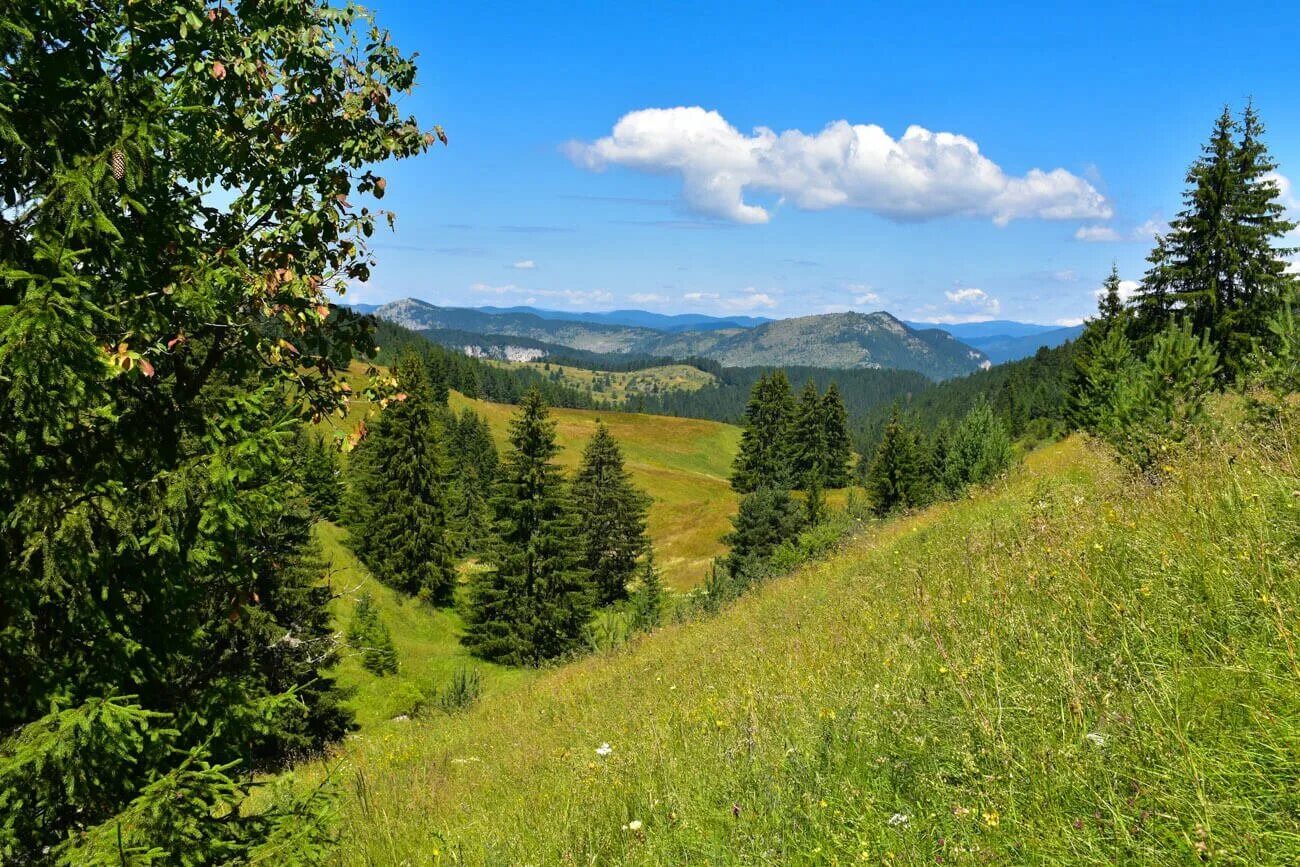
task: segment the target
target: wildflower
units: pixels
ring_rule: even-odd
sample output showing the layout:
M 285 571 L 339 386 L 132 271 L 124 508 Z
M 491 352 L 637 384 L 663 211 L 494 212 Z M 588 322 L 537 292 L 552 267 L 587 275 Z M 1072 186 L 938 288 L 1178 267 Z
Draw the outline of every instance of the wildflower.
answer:
M 612 747 L 607 743 L 602 743 L 595 751 L 598 756 L 605 757 L 612 753 Z
M 897 827 L 905 825 L 909 822 L 909 816 L 901 813 L 895 813 L 888 819 L 887 824 L 892 827 Z
M 819 711 L 819 718 L 832 720 L 836 719 L 836 712 L 832 709 L 824 708 Z
M 1097 732 L 1088 732 L 1084 738 L 1096 746 L 1100 747 L 1104 746 L 1106 741 L 1105 736 Z
M 984 813 L 982 815 L 984 822 L 988 827 L 997 827 L 1000 819 L 999 813 L 995 810 Z
M 641 820 L 633 820 L 627 824 L 627 829 L 633 832 L 638 832 L 642 830 L 643 824 Z

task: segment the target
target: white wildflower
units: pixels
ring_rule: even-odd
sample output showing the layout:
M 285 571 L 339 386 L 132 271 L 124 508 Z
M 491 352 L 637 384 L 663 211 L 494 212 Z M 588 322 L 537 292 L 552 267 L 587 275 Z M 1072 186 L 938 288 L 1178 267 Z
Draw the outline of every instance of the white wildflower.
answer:
M 1096 732 L 1088 732 L 1084 738 L 1096 746 L 1101 747 L 1105 745 L 1106 739 L 1104 735 Z
M 909 816 L 901 813 L 895 813 L 888 820 L 887 824 L 892 827 L 896 827 L 906 825 L 909 821 Z
M 633 832 L 638 832 L 642 830 L 643 824 L 641 820 L 632 820 L 627 826 L 629 830 Z
M 595 751 L 597 755 L 602 757 L 607 756 L 612 753 L 612 747 L 607 743 L 602 743 Z

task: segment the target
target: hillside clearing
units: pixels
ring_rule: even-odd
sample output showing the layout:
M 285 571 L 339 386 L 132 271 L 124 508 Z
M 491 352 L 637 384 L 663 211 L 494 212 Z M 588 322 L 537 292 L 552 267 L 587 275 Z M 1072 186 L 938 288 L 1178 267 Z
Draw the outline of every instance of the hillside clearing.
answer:
M 444 858 L 469 863 L 766 863 L 900 860 L 907 863 L 1036 861 L 1184 863 L 1202 856 L 1251 863 L 1289 860 L 1300 848 L 1300 670 L 1293 645 L 1300 507 L 1292 455 L 1269 458 L 1238 443 L 1178 468 L 1163 488 L 1151 489 L 1120 476 L 1108 459 L 1076 438 L 1039 451 L 998 490 L 867 531 L 833 558 L 763 587 L 711 620 L 662 628 L 624 653 L 587 659 L 485 700 L 460 718 L 415 722 L 349 748 L 346 776 L 367 798 L 344 802 L 345 861 L 356 864 Z
M 547 376 L 557 383 L 588 392 L 602 401 L 622 402 L 639 395 L 648 395 L 677 390 L 694 391 L 714 383 L 718 380 L 711 374 L 690 365 L 681 364 L 663 365 L 630 371 L 599 371 L 547 362 L 509 362 L 489 360 L 487 364 L 508 369 L 527 368 Z

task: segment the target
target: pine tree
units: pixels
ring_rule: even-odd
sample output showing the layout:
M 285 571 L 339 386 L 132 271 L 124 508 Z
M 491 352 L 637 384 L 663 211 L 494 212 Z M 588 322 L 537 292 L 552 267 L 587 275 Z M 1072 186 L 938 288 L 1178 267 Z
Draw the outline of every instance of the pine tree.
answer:
M 448 497 L 456 549 L 462 555 L 476 554 L 485 550 L 492 535 L 492 512 L 490 496 L 497 477 L 499 457 L 486 420 L 467 406 L 458 417 L 450 414 L 447 423 L 451 454 L 455 456 L 448 491 Z
M 1004 425 L 995 415 L 987 402 L 982 401 L 967 414 L 953 432 L 947 443 L 943 465 L 935 467 L 941 488 L 947 496 L 956 497 L 971 485 L 987 484 L 1010 467 L 1013 458 L 1012 443 Z
M 572 499 L 576 510 L 580 535 L 576 542 L 581 552 L 580 559 L 595 588 L 597 605 L 606 605 L 624 598 L 638 559 L 647 548 L 646 519 L 650 499 L 635 486 L 625 468 L 621 449 L 606 425 L 598 423 L 595 433 L 585 449 L 580 467 L 572 483 Z
M 1125 315 L 1125 307 L 1121 295 L 1121 282 L 1116 265 L 1112 264 L 1112 270 L 1103 283 L 1103 289 L 1099 304 L 1099 315 L 1101 320 L 1109 325 L 1115 322 Z
M 653 549 L 648 549 L 638 569 L 639 580 L 631 598 L 631 614 L 634 628 L 642 631 L 654 629 L 660 625 L 663 619 L 665 600 L 665 593 L 661 577 L 655 567 Z
M 809 526 L 815 526 L 821 524 L 825 519 L 827 507 L 821 480 L 823 475 L 821 465 L 817 464 L 809 473 L 805 495 L 805 511 L 806 521 Z
M 353 454 L 350 467 L 353 480 L 349 495 L 350 531 L 353 545 L 363 562 L 379 580 L 406 593 L 417 594 L 437 604 L 450 603 L 456 576 L 447 525 L 446 478 L 443 432 L 438 422 L 423 360 L 409 353 L 396 365 L 397 397 L 384 407 Z
M 1168 292 L 1176 311 L 1189 318 L 1194 333 L 1207 332 L 1231 368 L 1249 349 L 1251 338 L 1264 335 L 1266 322 L 1293 284 L 1285 258 L 1292 250 L 1273 246 L 1296 226 L 1285 218 L 1279 190 L 1270 177 L 1277 167 L 1262 141 L 1263 127 L 1253 106 L 1247 107 L 1238 125 L 1225 107 L 1202 153 L 1188 171 L 1184 208 L 1171 223 L 1158 282 L 1152 286 L 1152 294 Z M 1166 323 L 1144 323 L 1143 332 L 1154 333 Z
M 792 482 L 805 491 L 812 480 L 812 475 L 825 462 L 827 449 L 826 428 L 821 399 L 814 383 L 810 380 L 805 385 L 792 415 L 789 427 L 789 447 Z
M 822 481 L 827 488 L 837 489 L 845 487 L 850 483 L 849 464 L 852 458 L 852 450 L 847 411 L 836 383 L 831 382 L 822 399 L 820 409 L 825 447 L 823 465 L 825 476 Z
M 344 490 L 337 446 L 326 442 L 325 437 L 305 428 L 300 431 L 295 450 L 297 458 L 295 463 L 298 482 L 304 490 L 316 516 L 325 520 L 336 521 L 340 519 L 340 508 Z
M 510 426 L 511 448 L 504 459 L 493 499 L 496 538 L 486 560 L 489 569 L 475 579 L 463 642 L 477 656 L 506 664 L 534 664 L 561 656 L 576 649 L 593 609 L 594 595 L 588 576 L 579 563 L 577 545 L 578 528 L 555 457 L 559 450 L 555 440 L 555 428 L 538 390 L 526 393 Z
M 398 669 L 398 658 L 389 630 L 380 618 L 372 596 L 364 592 L 357 600 L 347 635 L 348 644 L 361 653 L 362 664 L 365 669 L 379 676 L 396 673 Z
M 722 539 L 731 549 L 724 563 L 734 582 L 741 585 L 751 582 L 762 575 L 765 562 L 777 545 L 795 539 L 805 524 L 801 510 L 786 490 L 764 487 L 743 497 L 737 515 L 732 518 L 733 529 Z
M 788 379 L 783 371 L 762 375 L 753 388 L 745 413 L 740 448 L 734 463 L 731 484 L 736 491 L 743 493 L 752 492 L 763 486 L 786 488 L 791 480 L 791 453 L 789 432 L 793 409 Z
M 896 410 L 887 425 L 875 455 L 866 472 L 865 485 L 876 513 L 880 515 L 925 504 L 930 498 L 930 469 L 927 465 L 926 454 L 915 432 L 903 423 Z

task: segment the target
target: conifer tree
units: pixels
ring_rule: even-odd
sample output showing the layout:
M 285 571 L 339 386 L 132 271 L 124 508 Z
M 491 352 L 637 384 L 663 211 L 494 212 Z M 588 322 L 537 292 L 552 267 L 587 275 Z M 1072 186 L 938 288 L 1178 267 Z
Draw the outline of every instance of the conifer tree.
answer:
M 802 490 L 810 483 L 813 470 L 824 462 L 827 450 L 826 429 L 822 403 L 815 384 L 810 379 L 801 391 L 799 400 L 792 413 L 789 425 L 789 452 L 792 483 Z
M 368 593 L 363 593 L 356 603 L 347 635 L 348 644 L 361 653 L 362 666 L 371 673 L 381 676 L 395 673 L 398 669 L 398 658 L 389 630 L 380 618 L 372 596 Z
M 1013 456 L 1011 440 L 1004 425 L 994 414 L 989 404 L 982 400 L 963 419 L 953 432 L 947 443 L 943 465 L 934 467 L 941 487 L 946 496 L 957 497 L 969 486 L 989 483 L 1011 465 Z
M 781 542 L 794 540 L 804 526 L 804 517 L 798 505 L 785 490 L 764 487 L 742 498 L 737 515 L 732 518 L 733 528 L 722 540 L 731 548 L 724 563 L 734 582 L 742 586 L 761 576 L 766 560 Z
M 810 526 L 815 526 L 822 523 L 825 518 L 827 506 L 821 480 L 823 473 L 819 462 L 808 475 L 808 480 L 805 495 L 805 511 L 806 523 Z
M 1108 325 L 1115 322 L 1125 315 L 1125 307 L 1121 295 L 1121 282 L 1116 264 L 1112 264 L 1112 270 L 1103 283 L 1102 295 L 1099 301 L 1099 318 Z
M 450 603 L 456 576 L 448 532 L 445 461 L 442 426 L 437 418 L 425 367 L 420 357 L 408 353 L 395 367 L 398 395 L 383 408 L 352 455 L 350 465 L 353 481 L 349 494 L 351 542 L 361 559 L 378 579 L 403 592 L 417 594 L 437 604 Z
M 752 492 L 763 486 L 785 488 L 790 484 L 792 472 L 791 466 L 790 428 L 793 410 L 789 383 L 784 371 L 779 370 L 761 376 L 753 388 L 745 413 L 740 448 L 734 463 L 731 484 L 736 491 L 743 493 Z
M 449 414 L 447 424 L 451 454 L 455 456 L 448 491 L 448 498 L 457 551 L 464 556 L 485 551 L 491 538 L 493 517 L 490 499 L 497 475 L 499 458 L 488 424 L 483 417 L 466 406 L 459 416 Z
M 339 520 L 344 489 L 337 447 L 327 442 L 324 436 L 304 428 L 300 431 L 295 449 L 296 455 L 296 476 L 306 495 L 313 511 L 318 518 L 333 521 Z
M 1276 166 L 1262 141 L 1263 126 L 1253 106 L 1248 105 L 1238 125 L 1225 106 L 1201 155 L 1188 171 L 1184 208 L 1170 224 L 1157 281 L 1148 290 L 1152 297 L 1169 297 L 1178 313 L 1189 318 L 1194 333 L 1209 333 L 1220 354 L 1232 368 L 1249 351 L 1251 338 L 1264 335 L 1267 322 L 1295 281 L 1287 271 L 1288 248 L 1274 246 L 1297 225 L 1285 218 L 1279 190 L 1271 178 Z M 1145 323 L 1143 332 L 1154 333 L 1166 323 Z
M 576 512 L 580 536 L 575 542 L 580 550 L 580 560 L 595 588 L 597 605 L 606 605 L 626 597 L 628 584 L 636 568 L 637 560 L 647 548 L 646 521 L 649 498 L 635 486 L 625 468 L 621 449 L 606 425 L 598 422 L 595 434 L 585 448 L 581 464 L 572 483 L 571 494 Z
M 822 461 L 824 476 L 822 483 L 828 488 L 837 489 L 845 487 L 850 483 L 849 464 L 852 458 L 852 450 L 847 411 L 836 383 L 831 381 L 821 401 L 820 410 L 825 448 Z
M 665 593 L 662 581 L 654 562 L 653 549 L 648 549 L 638 569 L 639 580 L 631 598 L 631 610 L 634 629 L 649 630 L 658 627 L 663 619 L 664 599 Z
M 879 515 L 885 515 L 896 510 L 916 507 L 928 502 L 930 495 L 930 469 L 927 465 L 925 452 L 916 433 L 903 423 L 896 410 L 887 424 L 875 455 L 866 472 L 865 484 L 875 512 Z
M 534 664 L 564 655 L 576 649 L 593 610 L 594 596 L 589 579 L 579 561 L 578 528 L 561 473 L 554 459 L 559 450 L 555 440 L 555 426 L 537 389 L 526 393 L 510 426 L 511 448 L 503 460 L 494 497 L 495 539 L 486 561 L 489 569 L 475 578 L 463 643 L 479 657 L 507 664 Z

